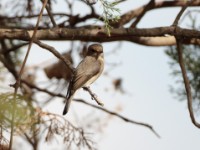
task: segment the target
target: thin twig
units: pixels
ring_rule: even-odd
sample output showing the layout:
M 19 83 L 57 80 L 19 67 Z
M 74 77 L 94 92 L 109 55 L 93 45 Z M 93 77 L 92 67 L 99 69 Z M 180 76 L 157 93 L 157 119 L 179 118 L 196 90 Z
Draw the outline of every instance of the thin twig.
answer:
M 58 27 L 56 23 L 52 14 L 48 5 L 46 5 L 46 9 L 52 23 L 55 28 Z M 44 0 L 41 1 L 43 2 Z
M 67 67 L 69 67 L 72 72 L 74 71 L 74 67 L 73 67 L 72 63 L 59 53 L 55 48 L 44 43 L 38 40 L 35 40 L 34 43 L 35 43 L 39 46 L 49 51 L 55 56 L 59 59 L 63 61 Z
M 98 105 L 103 106 L 104 106 L 103 102 L 99 99 L 97 95 L 91 91 L 90 87 L 83 87 L 84 90 L 88 91 L 91 96 L 92 100 L 95 100 L 96 101 Z
M 130 27 L 133 28 L 137 27 L 136 26 L 140 21 L 147 11 L 151 8 L 152 8 L 153 5 L 154 7 L 155 1 L 156 0 L 149 0 L 151 1 L 147 4 L 142 12 L 131 25 Z
M 27 59 L 29 55 L 30 50 L 33 42 L 34 41 L 37 30 L 37 29 L 39 25 L 40 19 L 41 21 L 43 11 L 46 5 L 48 0 L 45 0 L 43 4 L 42 8 L 40 12 L 40 14 L 37 21 L 36 25 L 34 29 L 34 31 L 29 44 L 28 49 L 23 62 L 20 70 L 19 75 L 16 82 L 13 86 L 15 89 L 14 91 L 13 102 L 14 100 L 13 104 L 12 115 L 11 126 L 10 141 L 9 146 L 9 150 L 13 149 L 12 148 L 13 139 L 14 127 L 15 110 L 16 100 L 17 92 L 20 84 L 21 76 L 23 72 Z
M 189 80 L 187 76 L 187 75 L 184 63 L 183 56 L 183 52 L 182 47 L 181 40 L 179 36 L 175 36 L 176 40 L 178 55 L 178 59 L 182 74 L 184 82 L 187 98 L 188 108 L 190 116 L 192 122 L 196 127 L 200 128 L 200 123 L 197 122 L 194 115 L 192 104 L 192 94 L 190 85 Z M 177 31 L 178 21 L 179 21 L 181 16 L 186 9 L 190 4 L 194 2 L 195 1 L 191 1 L 189 2 L 183 7 L 182 8 L 178 14 L 173 24 L 176 28 L 175 27 L 175 32 Z
M 74 99 L 74 101 L 82 103 L 97 109 L 109 114 L 110 114 L 119 118 L 126 122 L 133 124 L 139 125 L 149 128 L 159 139 L 160 137 L 160 135 L 156 132 L 152 126 L 146 123 L 140 122 L 135 121 L 125 117 L 115 112 L 109 110 L 105 108 L 97 106 L 93 104 L 91 104 L 87 102 L 82 99 Z M 45 89 L 40 88 L 24 80 L 21 81 L 24 83 L 28 86 L 39 91 L 43 92 L 55 97 L 60 97 L 65 99 L 66 98 L 65 95 L 59 94 L 57 94 L 53 92 L 51 92 Z
M 45 89 L 39 87 L 30 83 L 25 80 L 22 79 L 21 82 L 25 84 L 31 88 L 35 89 L 42 92 L 49 94 L 49 95 L 58 97 L 65 98 L 65 96 L 61 94 L 57 94 L 49 91 Z
M 192 104 L 192 96 L 191 89 L 188 77 L 187 76 L 186 70 L 184 64 L 184 62 L 182 54 L 183 53 L 182 50 L 182 46 L 180 40 L 177 38 L 176 37 L 177 47 L 178 53 L 179 63 L 181 70 L 184 82 L 186 92 L 187 96 L 188 109 L 189 111 L 190 117 L 192 122 L 196 127 L 200 128 L 200 123 L 197 122 L 194 115 Z
M 179 21 L 182 15 L 186 9 L 193 1 L 189 1 L 185 4 L 187 5 L 184 5 L 176 17 L 173 23 L 173 26 L 177 26 L 178 25 L 178 21 Z
M 110 114 L 119 118 L 126 122 L 134 124 L 143 126 L 149 128 L 159 139 L 160 137 L 160 135 L 156 132 L 152 126 L 146 123 L 135 121 L 121 115 L 115 112 L 109 110 L 102 107 L 97 106 L 93 104 L 91 104 L 87 102 L 82 99 L 74 99 L 75 101 L 83 103 L 88 105 L 92 107 L 102 111 L 106 113 Z
M 9 49 L 7 49 L 7 50 L 2 52 L 2 54 L 7 54 L 11 52 L 12 51 L 14 51 L 24 46 L 28 45 L 27 41 L 26 43 L 21 43 L 17 45 L 15 45 Z M 1 50 L 0 49 L 0 51 L 1 51 Z

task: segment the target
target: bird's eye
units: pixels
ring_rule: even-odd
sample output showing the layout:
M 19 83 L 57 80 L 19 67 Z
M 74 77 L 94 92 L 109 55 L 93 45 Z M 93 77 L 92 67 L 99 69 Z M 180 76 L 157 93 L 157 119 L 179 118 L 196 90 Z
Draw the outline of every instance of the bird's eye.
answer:
M 93 53 L 97 51 L 93 50 L 95 49 L 91 49 L 91 50 Z

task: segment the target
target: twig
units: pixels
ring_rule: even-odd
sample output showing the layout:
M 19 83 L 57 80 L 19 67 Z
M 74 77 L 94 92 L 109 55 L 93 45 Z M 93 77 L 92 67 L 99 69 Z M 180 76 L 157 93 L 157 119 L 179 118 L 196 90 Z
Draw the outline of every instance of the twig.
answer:
M 152 8 L 153 5 L 154 7 L 155 1 L 156 0 L 150 0 L 150 1 L 145 7 L 142 12 L 131 25 L 130 27 L 133 28 L 137 27 L 136 26 L 140 21 L 147 11 L 151 8 Z
M 135 121 L 125 117 L 115 112 L 109 110 L 102 107 L 97 106 L 93 104 L 91 104 L 81 99 L 74 99 L 75 101 L 83 103 L 88 105 L 92 107 L 100 110 L 106 113 L 110 114 L 119 118 L 126 122 L 134 124 L 143 126 L 149 128 L 159 139 L 160 137 L 160 135 L 156 132 L 152 126 L 146 123 Z
M 180 40 L 177 38 L 176 37 L 177 47 L 178 53 L 179 63 L 181 70 L 185 86 L 186 94 L 187 94 L 187 98 L 188 108 L 190 116 L 192 122 L 196 127 L 200 128 L 200 123 L 197 122 L 194 115 L 192 104 L 192 96 L 191 89 L 188 77 L 187 76 L 186 70 L 184 64 L 184 62 L 182 54 L 182 48 Z
M 194 1 L 188 1 L 186 5 L 182 7 L 182 8 L 176 17 L 173 23 L 173 26 L 177 26 L 178 25 L 178 21 L 179 21 L 182 15 L 188 6 L 189 5 Z
M 183 78 L 186 92 L 187 98 L 188 108 L 190 116 L 192 122 L 196 127 L 200 128 L 200 123 L 197 122 L 194 115 L 192 104 L 192 94 L 190 85 L 189 80 L 187 76 L 186 70 L 185 67 L 183 58 L 182 53 L 183 53 L 182 49 L 181 40 L 179 36 L 175 36 L 176 40 L 178 55 L 179 64 L 180 66 Z M 191 2 L 187 2 L 189 3 L 183 7 L 182 8 L 176 18 L 173 24 L 176 28 L 174 29 L 177 29 L 178 21 L 179 21 L 181 16 L 188 6 L 189 5 L 195 1 L 189 1 Z M 176 33 L 176 30 L 175 31 Z
M 82 99 L 74 99 L 74 101 L 82 103 L 97 109 L 109 114 L 110 114 L 119 118 L 126 122 L 128 122 L 132 124 L 140 125 L 148 128 L 159 138 L 160 138 L 159 134 L 156 132 L 152 126 L 146 123 L 140 122 L 135 121 L 125 117 L 115 112 L 114 112 L 102 107 L 99 107 L 93 104 L 91 104 L 87 102 Z M 24 80 L 21 81 L 26 84 L 28 86 L 39 91 L 46 93 L 52 96 L 64 98 L 64 99 L 66 98 L 65 95 L 59 94 L 54 93 L 49 91 L 45 89 L 40 88 Z
M 28 43 L 21 43 L 19 44 L 14 46 L 9 49 L 7 49 L 7 50 L 2 52 L 2 54 L 7 54 L 11 52 L 12 51 L 14 51 L 24 46 L 28 45 Z M 1 50 L 0 49 L 0 51 L 1 51 Z
M 13 66 L 12 68 L 12 66 L 8 61 L 8 59 L 4 58 L 1 54 L 0 56 L 0 60 L 3 64 L 9 71 L 14 77 L 16 80 L 18 76 L 17 72 Z
M 83 87 L 84 90 L 88 91 L 91 96 L 92 100 L 95 100 L 96 101 L 98 105 L 103 106 L 104 106 L 103 102 L 100 101 L 102 100 L 99 100 L 98 96 L 94 93 L 91 91 L 90 87 Z
M 34 43 L 35 43 L 39 46 L 49 51 L 53 54 L 55 55 L 53 56 L 55 56 L 59 59 L 63 61 L 67 67 L 69 67 L 72 72 L 74 71 L 74 67 L 73 67 L 72 63 L 59 53 L 55 48 L 44 43 L 38 40 L 35 40 Z
M 28 49 L 23 62 L 20 70 L 19 75 L 16 82 L 13 86 L 15 88 L 14 92 L 13 101 L 14 99 L 13 106 L 12 116 L 11 125 L 11 130 L 10 137 L 9 150 L 13 149 L 12 148 L 13 139 L 14 125 L 15 111 L 16 99 L 17 93 L 20 83 L 21 76 L 23 72 L 27 59 L 29 55 L 30 50 L 34 39 L 35 39 L 35 34 L 36 36 L 37 29 L 39 25 L 40 19 L 41 21 L 43 11 L 46 5 L 48 0 L 45 0 L 43 4 L 42 8 L 40 12 L 40 14 L 37 21 L 36 25 L 34 29 L 34 31 L 29 44 Z
M 144 5 L 140 7 L 127 12 L 122 15 L 121 16 L 119 21 L 117 22 L 113 22 L 112 24 L 116 27 L 122 26 L 128 23 L 133 19 L 136 17 L 137 17 L 142 13 L 146 6 L 147 5 Z M 187 3 L 183 0 L 178 0 L 176 1 L 156 1 L 154 5 L 151 6 L 153 7 L 151 7 L 146 11 L 155 10 L 159 8 L 174 7 L 185 6 L 186 4 Z M 193 6 L 198 7 L 200 3 L 200 1 L 196 0 L 197 1 L 193 1 L 195 2 L 190 5 Z
M 56 23 L 52 14 L 48 5 L 46 5 L 46 9 L 52 23 L 55 28 L 58 27 Z M 43 2 L 44 0 L 41 1 Z
M 61 94 L 57 94 L 49 91 L 45 89 L 41 88 L 30 83 L 25 80 L 22 79 L 21 82 L 25 84 L 31 88 L 35 89 L 42 92 L 49 94 L 49 95 L 58 97 L 65 98 L 65 96 Z
M 2 15 L 1 18 L 3 20 L 15 20 L 13 19 L 17 20 L 26 19 L 34 18 L 39 16 L 39 14 L 30 14 L 32 15 L 28 15 L 14 16 L 15 17 L 10 16 L 6 16 Z M 57 13 L 52 13 L 53 16 L 62 16 L 69 17 L 72 15 L 65 13 L 59 12 Z M 43 13 L 43 17 L 49 17 L 49 15 L 45 13 L 44 15 Z

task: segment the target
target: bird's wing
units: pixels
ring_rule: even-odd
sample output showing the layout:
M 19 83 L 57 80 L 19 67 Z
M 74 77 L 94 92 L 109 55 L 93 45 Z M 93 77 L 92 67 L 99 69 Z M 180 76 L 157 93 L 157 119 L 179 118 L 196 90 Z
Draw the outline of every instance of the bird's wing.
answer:
M 90 79 L 94 76 L 98 74 L 100 71 L 101 66 L 99 62 L 94 59 L 96 58 L 86 57 L 78 66 L 75 73 L 72 85 L 73 86 L 72 89 L 75 90 L 79 89 L 80 88 Z

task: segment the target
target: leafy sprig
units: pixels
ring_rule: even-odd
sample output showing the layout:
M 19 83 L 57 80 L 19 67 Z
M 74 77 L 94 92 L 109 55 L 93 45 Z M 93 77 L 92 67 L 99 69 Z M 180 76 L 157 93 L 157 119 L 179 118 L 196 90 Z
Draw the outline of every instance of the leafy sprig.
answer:
M 120 18 L 119 13 L 120 15 L 120 9 L 115 6 L 121 2 L 122 1 L 117 0 L 119 1 L 110 2 L 107 0 L 99 0 L 101 3 L 103 8 L 103 12 L 102 14 L 106 30 L 109 36 L 110 36 L 110 30 L 112 27 L 110 24 L 110 22 L 117 22 Z

